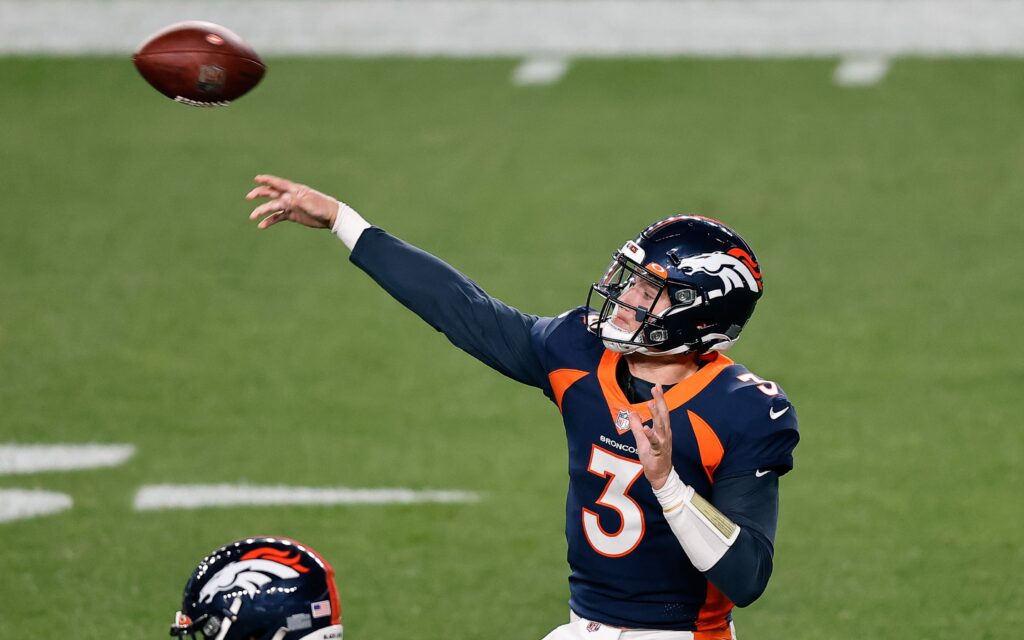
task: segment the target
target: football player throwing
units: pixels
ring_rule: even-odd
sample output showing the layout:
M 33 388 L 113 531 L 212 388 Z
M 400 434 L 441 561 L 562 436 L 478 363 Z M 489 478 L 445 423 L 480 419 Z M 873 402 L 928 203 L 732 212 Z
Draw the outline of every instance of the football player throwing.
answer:
M 346 204 L 301 184 L 262 174 L 247 198 L 267 198 L 249 214 L 264 229 L 285 220 L 333 231 L 351 251 L 350 259 L 395 298 L 462 349 L 508 377 L 540 389 L 560 411 L 567 435 L 570 477 L 566 513 L 570 591 L 570 621 L 550 633 L 545 640 L 726 640 L 734 638 L 731 609 L 750 604 L 761 595 L 770 577 L 778 513 L 779 477 L 791 469 L 798 436 L 796 412 L 777 383 L 761 378 L 722 354 L 736 341 L 763 292 L 762 272 L 752 249 L 737 233 L 716 219 L 678 214 L 650 225 L 616 251 L 606 272 L 591 288 L 586 304 L 551 318 L 523 313 L 486 294 L 476 283 L 437 258 L 372 225 Z

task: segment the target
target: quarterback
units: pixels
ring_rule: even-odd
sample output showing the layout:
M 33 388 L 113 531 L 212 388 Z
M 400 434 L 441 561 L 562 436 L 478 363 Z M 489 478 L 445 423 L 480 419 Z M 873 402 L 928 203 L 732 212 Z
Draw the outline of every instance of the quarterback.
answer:
M 512 379 L 539 388 L 560 411 L 567 435 L 569 466 L 566 525 L 570 572 L 570 621 L 550 633 L 545 640 L 733 640 L 732 609 L 759 598 L 770 578 L 778 513 L 779 476 L 791 470 L 798 437 L 796 412 L 777 383 L 761 378 L 722 354 L 735 342 L 763 292 L 761 269 L 749 244 L 721 222 L 700 216 L 676 215 L 650 225 L 616 251 L 606 272 L 591 288 L 586 304 L 552 318 L 525 314 L 486 294 L 479 286 L 441 260 L 373 226 L 346 204 L 304 185 L 274 176 L 260 175 L 247 198 L 268 198 L 249 214 L 263 229 L 285 220 L 332 230 L 351 251 L 350 260 L 397 300 L 474 357 Z

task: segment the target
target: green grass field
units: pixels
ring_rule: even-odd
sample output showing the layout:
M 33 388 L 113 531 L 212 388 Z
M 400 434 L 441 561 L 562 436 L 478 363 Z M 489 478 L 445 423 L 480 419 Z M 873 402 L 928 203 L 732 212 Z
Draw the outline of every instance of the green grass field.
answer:
M 557 411 L 540 395 L 477 364 L 377 289 L 329 234 L 287 226 L 256 232 L 242 197 L 257 172 L 292 176 L 345 199 L 373 222 L 450 261 L 510 305 L 552 315 L 579 304 L 622 240 L 669 212 L 698 211 L 730 222 L 756 249 L 765 272 L 766 296 L 732 356 L 784 386 L 800 412 L 802 436 L 793 473 L 784 478 L 775 574 L 764 597 L 734 615 L 741 639 L 1010 638 L 1024 625 L 1024 453 L 1022 233 L 1024 229 L 1024 62 L 995 60 L 898 60 L 880 86 L 845 90 L 830 82 L 834 61 L 593 60 L 576 62 L 562 83 L 545 87 L 512 87 L 513 60 L 271 59 L 265 84 L 230 108 L 200 111 L 166 101 L 144 84 L 126 59 L 0 58 L 0 138 L 4 215 L 0 231 L 0 443 L 134 443 L 139 452 L 120 468 L 0 477 L 0 488 L 59 490 L 76 502 L 62 514 L 0 524 L 0 636 L 131 640 L 165 637 L 185 579 L 202 554 L 234 538 L 257 534 L 292 535 L 321 551 L 336 566 L 349 640 L 538 639 L 568 616 L 564 536 L 565 444 Z M 459 489 L 483 493 L 477 504 L 259 508 L 135 512 L 131 499 L 144 483 L 237 483 Z

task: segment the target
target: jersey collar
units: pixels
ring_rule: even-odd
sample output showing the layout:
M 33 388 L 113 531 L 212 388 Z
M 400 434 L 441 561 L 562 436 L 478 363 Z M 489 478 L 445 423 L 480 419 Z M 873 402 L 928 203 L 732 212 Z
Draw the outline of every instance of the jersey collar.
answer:
M 598 377 L 601 388 L 613 421 L 614 422 L 620 410 L 624 409 L 638 413 L 644 422 L 650 420 L 652 416 L 646 402 L 631 404 L 618 384 L 615 372 L 618 363 L 623 354 L 605 349 L 598 367 Z M 694 397 L 700 392 L 726 368 L 734 363 L 731 359 L 720 353 L 715 353 L 714 358 L 692 375 L 675 385 L 664 394 L 669 411 L 673 411 Z

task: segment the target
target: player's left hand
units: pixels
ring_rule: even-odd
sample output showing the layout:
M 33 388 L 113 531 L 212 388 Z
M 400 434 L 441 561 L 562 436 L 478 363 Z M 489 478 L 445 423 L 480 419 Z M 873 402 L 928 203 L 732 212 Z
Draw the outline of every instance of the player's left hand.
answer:
M 653 400 L 647 403 L 653 417 L 652 427 L 645 427 L 640 416 L 635 412 L 629 412 L 629 425 L 637 444 L 637 452 L 646 477 L 654 489 L 660 489 L 666 482 L 672 470 L 672 435 L 668 408 L 661 385 L 657 384 L 652 390 Z

